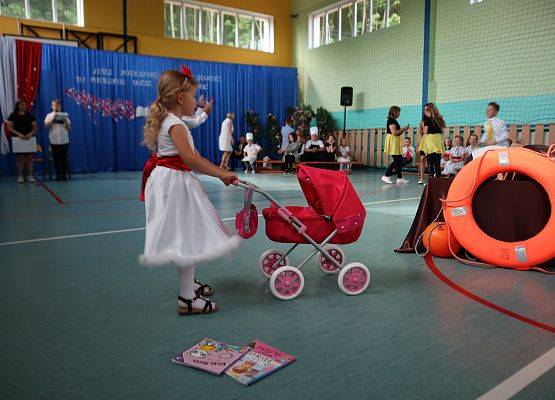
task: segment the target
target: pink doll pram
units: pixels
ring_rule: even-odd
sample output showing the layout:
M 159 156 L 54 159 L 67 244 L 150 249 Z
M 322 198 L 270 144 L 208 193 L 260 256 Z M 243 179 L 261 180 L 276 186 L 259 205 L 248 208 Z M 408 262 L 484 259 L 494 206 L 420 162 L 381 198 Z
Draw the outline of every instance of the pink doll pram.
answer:
M 259 259 L 259 269 L 265 277 L 270 279 L 270 288 L 274 296 L 282 300 L 294 299 L 303 291 L 304 279 L 301 268 L 317 254 L 321 270 L 328 275 L 338 273 L 338 285 L 343 292 L 349 295 L 358 295 L 366 289 L 370 282 L 370 273 L 366 265 L 356 262 L 345 265 L 345 255 L 339 244 L 349 244 L 357 241 L 361 234 L 365 219 L 366 211 L 348 177 L 344 172 L 319 169 L 300 165 L 298 169 L 298 179 L 308 205 L 304 207 L 294 206 L 283 206 L 268 193 L 249 182 L 240 181 L 239 185 L 249 193 L 255 192 L 260 194 L 270 201 L 270 206 L 262 211 L 266 224 L 266 234 L 270 240 L 282 243 L 293 243 L 292 247 L 286 252 L 274 249 L 264 252 Z M 300 244 L 311 244 L 315 249 L 296 267 L 290 265 L 288 255 Z M 235 226 L 245 227 L 251 215 L 238 213 Z M 237 232 L 245 238 L 252 237 L 252 228 L 246 235 L 243 228 Z M 245 203 L 245 210 L 251 210 L 251 204 Z M 245 198 L 250 200 L 251 196 Z

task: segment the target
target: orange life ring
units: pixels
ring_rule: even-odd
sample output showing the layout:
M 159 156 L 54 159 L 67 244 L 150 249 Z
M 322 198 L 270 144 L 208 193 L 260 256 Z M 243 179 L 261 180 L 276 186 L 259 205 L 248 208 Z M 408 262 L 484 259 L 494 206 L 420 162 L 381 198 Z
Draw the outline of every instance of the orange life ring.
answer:
M 493 265 L 521 270 L 526 270 L 551 259 L 555 257 L 555 164 L 552 159 L 545 156 L 523 148 L 507 148 L 487 151 L 483 156 L 472 161 L 461 170 L 454 180 L 449 190 L 447 198 L 444 202 L 443 210 L 445 221 L 460 244 L 469 252 L 481 260 Z M 536 236 L 520 242 L 505 242 L 492 238 L 480 229 L 475 220 L 472 213 L 472 201 L 475 191 L 486 179 L 499 173 L 514 172 L 524 174 L 536 180 L 547 192 L 551 206 L 551 213 L 546 225 Z

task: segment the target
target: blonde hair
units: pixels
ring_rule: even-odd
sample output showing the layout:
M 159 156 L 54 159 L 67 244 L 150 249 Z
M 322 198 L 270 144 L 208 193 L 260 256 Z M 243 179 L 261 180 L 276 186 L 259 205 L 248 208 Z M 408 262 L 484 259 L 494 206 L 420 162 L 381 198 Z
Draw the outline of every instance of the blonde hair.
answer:
M 168 112 L 168 109 L 176 103 L 177 96 L 184 91 L 188 91 L 192 88 L 198 85 L 197 80 L 191 75 L 187 76 L 179 71 L 173 70 L 169 70 L 162 73 L 159 79 L 157 88 L 158 98 L 150 105 L 150 112 L 143 129 L 143 137 L 142 144 L 152 151 L 156 150 L 159 132 L 163 121 Z

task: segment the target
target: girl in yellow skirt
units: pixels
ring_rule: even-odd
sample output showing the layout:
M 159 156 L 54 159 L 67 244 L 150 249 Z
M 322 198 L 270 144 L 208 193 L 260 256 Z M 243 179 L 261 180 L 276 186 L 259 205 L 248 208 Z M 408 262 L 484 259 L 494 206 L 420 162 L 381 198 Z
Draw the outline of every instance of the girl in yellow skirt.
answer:
M 381 179 L 384 182 L 390 184 L 394 184 L 391 177 L 395 171 L 397 178 L 396 183 L 400 184 L 410 182 L 402 177 L 402 146 L 403 148 L 402 139 L 402 135 L 408 130 L 409 126 L 401 128 L 397 120 L 399 117 L 401 109 L 397 106 L 392 106 L 389 110 L 386 127 L 387 133 L 385 140 L 384 152 L 387 154 L 392 156 L 393 160 L 389 166 L 385 174 Z
M 443 142 L 443 130 L 446 126 L 443 118 L 436 106 L 432 103 L 426 103 L 424 110 L 424 117 L 422 123 L 423 134 L 418 149 L 419 152 L 423 152 L 426 156 L 428 164 L 429 172 L 429 177 L 437 177 L 441 176 L 441 157 L 445 150 Z

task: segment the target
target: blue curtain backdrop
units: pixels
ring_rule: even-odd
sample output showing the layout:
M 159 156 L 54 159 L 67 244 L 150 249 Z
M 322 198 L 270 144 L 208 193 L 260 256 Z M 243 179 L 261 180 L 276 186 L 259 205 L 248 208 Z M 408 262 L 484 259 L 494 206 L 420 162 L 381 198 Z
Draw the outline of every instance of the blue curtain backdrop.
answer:
M 38 141 L 45 148 L 48 144 L 48 133 L 43 124 L 46 113 L 50 111 L 50 101 L 57 98 L 62 101 L 63 110 L 69 113 L 72 124 L 70 135 L 70 148 L 71 168 L 73 172 L 89 172 L 141 170 L 149 152 L 140 145 L 144 118 L 127 119 L 139 107 L 146 107 L 156 98 L 156 85 L 159 74 L 168 69 L 178 69 L 181 64 L 187 65 L 201 82 L 197 92 L 215 100 L 215 107 L 206 123 L 192 131 L 196 147 L 202 155 L 214 161 L 219 161 L 218 140 L 221 124 L 227 112 L 236 112 L 235 133 L 236 137 L 247 132 L 245 110 L 253 110 L 259 114 L 261 123 L 265 125 L 267 113 L 274 113 L 283 124 L 287 107 L 297 105 L 297 70 L 293 68 L 271 67 L 153 57 L 73 48 L 51 45 L 43 45 L 41 82 L 38 96 L 33 112 L 39 124 Z M 14 172 L 13 157 L 2 157 L 2 172 Z M 77 102 L 76 98 L 97 101 L 92 107 L 87 108 Z M 123 101 L 129 101 L 126 112 L 121 106 Z

